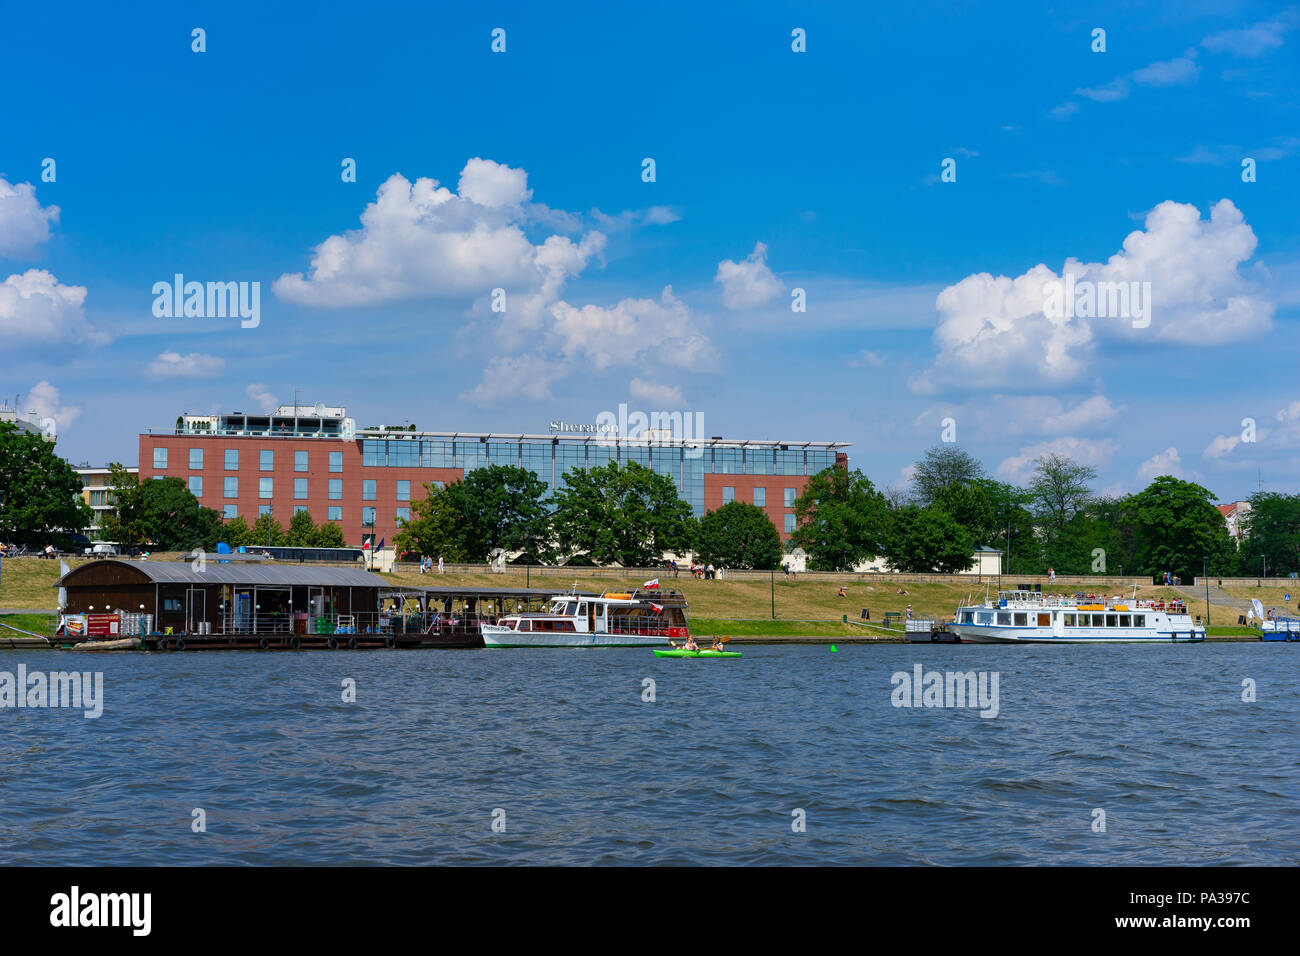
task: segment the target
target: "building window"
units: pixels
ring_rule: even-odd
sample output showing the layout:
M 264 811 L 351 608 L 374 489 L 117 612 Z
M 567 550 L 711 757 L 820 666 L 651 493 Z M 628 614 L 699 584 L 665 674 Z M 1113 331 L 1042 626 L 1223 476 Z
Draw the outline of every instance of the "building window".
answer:
M 765 493 L 766 489 L 763 487 L 755 487 L 753 490 L 753 504 L 760 507 L 764 507 L 766 503 Z
M 396 500 L 401 501 L 410 501 L 410 480 L 398 480 L 396 483 Z
M 335 521 L 342 521 L 342 510 L 341 506 L 328 506 L 328 520 Z
M 201 470 L 203 466 L 204 453 L 202 448 L 189 448 L 189 464 L 188 466 L 190 470 Z
M 264 471 L 274 471 L 274 451 L 270 449 L 262 449 L 259 454 L 260 456 L 259 470 Z
M 406 507 L 400 507 L 396 509 L 396 517 L 399 522 L 410 521 L 410 508 Z
M 305 500 L 308 496 L 308 480 L 305 478 L 294 478 L 294 498 L 300 500 Z
M 787 487 L 784 490 L 784 506 L 788 508 L 794 507 L 797 494 L 797 488 Z
M 168 466 L 168 449 L 165 447 L 155 447 L 153 450 L 153 467 L 156 469 L 165 470 Z
M 308 511 L 308 506 L 302 505 L 298 505 L 294 507 L 294 513 L 295 515 L 302 512 Z
M 307 472 L 309 469 L 309 453 L 305 450 L 298 450 L 294 452 L 294 470 L 297 472 Z
M 239 467 L 239 450 L 230 448 L 224 450 L 224 469 L 230 471 L 237 471 Z
M 343 496 L 343 483 L 341 479 L 329 479 L 328 496 L 329 500 L 342 500 Z
M 377 494 L 377 481 L 373 479 L 363 479 L 362 500 L 376 500 Z
M 788 534 L 793 533 L 796 529 L 796 516 L 793 514 L 784 514 L 784 531 Z
M 259 505 L 259 517 L 264 516 L 271 516 L 272 512 L 272 505 Z
M 202 497 L 203 480 L 201 476 L 190 476 L 188 479 L 188 487 L 190 492 L 196 497 Z
M 376 524 L 376 508 L 372 507 L 363 507 L 362 511 L 363 515 L 362 520 L 363 526 L 372 527 Z
M 436 490 L 440 491 L 445 489 L 445 482 L 441 481 L 433 481 L 432 484 Z
M 238 477 L 225 477 L 223 483 L 223 497 L 228 498 L 238 498 Z
M 273 496 L 273 479 L 269 478 L 259 478 L 259 492 L 258 497 L 261 499 L 271 499 Z
M 735 490 L 734 486 L 724 486 L 722 489 L 722 495 L 723 505 L 734 501 L 735 494 Z
M 329 452 L 329 471 L 335 473 L 340 473 L 343 471 L 342 452 L 334 451 Z
M 228 520 L 235 519 L 238 515 L 238 507 L 234 504 L 225 504 L 223 507 L 223 517 Z

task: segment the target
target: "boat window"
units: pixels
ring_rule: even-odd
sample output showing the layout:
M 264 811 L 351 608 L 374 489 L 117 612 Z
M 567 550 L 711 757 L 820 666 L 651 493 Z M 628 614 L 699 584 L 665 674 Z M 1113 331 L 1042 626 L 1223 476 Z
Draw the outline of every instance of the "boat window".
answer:
M 974 613 L 970 611 L 963 611 L 961 619 L 962 623 L 970 624 L 974 622 Z
M 522 631 L 531 631 L 531 620 L 523 620 L 519 622 L 517 630 Z
M 1133 617 L 1134 627 L 1145 627 L 1145 614 L 1135 614 Z
M 570 620 L 555 622 L 555 630 L 568 631 L 574 631 L 575 627 L 574 622 Z
M 1027 612 L 1018 612 L 1014 614 L 1014 620 L 1015 626 L 1023 627 L 1028 625 L 1028 617 Z
M 578 608 L 578 614 L 582 615 L 586 615 L 588 606 L 586 601 L 579 603 Z
M 1011 625 L 1011 616 L 1010 612 L 999 612 L 997 615 L 997 623 L 1000 625 Z
M 994 615 L 993 612 L 980 612 L 978 615 L 978 622 L 981 624 L 993 624 Z
M 1131 626 L 1131 616 L 1127 614 L 1123 614 L 1119 616 L 1119 626 L 1127 628 Z
M 1117 614 L 1107 614 L 1106 617 L 1106 627 L 1113 627 L 1117 626 Z
M 1068 613 L 1064 615 L 1064 626 L 1069 627 L 1075 627 L 1076 616 L 1073 614 Z

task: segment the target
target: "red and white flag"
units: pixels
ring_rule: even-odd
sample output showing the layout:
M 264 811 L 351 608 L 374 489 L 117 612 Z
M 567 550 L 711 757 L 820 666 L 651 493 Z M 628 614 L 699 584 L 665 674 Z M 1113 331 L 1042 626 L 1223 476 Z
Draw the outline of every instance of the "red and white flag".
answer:
M 656 614 L 662 613 L 663 607 L 651 601 L 651 606 Z
M 654 589 L 658 589 L 660 585 L 657 578 L 644 583 L 642 587 L 647 590 Z

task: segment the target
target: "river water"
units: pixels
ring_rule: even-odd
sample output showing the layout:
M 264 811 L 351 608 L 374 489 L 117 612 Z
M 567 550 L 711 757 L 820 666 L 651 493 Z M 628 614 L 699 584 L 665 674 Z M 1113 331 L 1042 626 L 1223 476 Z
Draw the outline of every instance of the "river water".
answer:
M 1196 646 L 802 646 L 748 645 L 741 660 L 659 660 L 647 650 L 544 650 L 118 654 L 0 651 L 0 671 L 101 671 L 103 715 L 88 720 L 80 709 L 0 709 L 0 862 L 11 864 L 952 864 L 1294 864 L 1300 856 L 1300 648 L 1286 644 L 1210 643 Z M 899 706 L 919 664 L 925 672 L 981 672 L 997 706 Z

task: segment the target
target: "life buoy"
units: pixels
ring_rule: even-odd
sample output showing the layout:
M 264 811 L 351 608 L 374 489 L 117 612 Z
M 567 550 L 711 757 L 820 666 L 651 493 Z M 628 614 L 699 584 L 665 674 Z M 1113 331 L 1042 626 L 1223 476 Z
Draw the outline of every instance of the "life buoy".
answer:
M 348 649 L 356 649 L 358 645 L 357 638 L 354 636 L 349 638 L 348 643 Z
M 186 647 L 185 642 L 183 638 L 177 638 L 175 647 L 177 651 L 184 651 Z
M 289 647 L 295 650 L 300 647 L 300 641 L 297 635 L 295 635 L 290 638 L 289 643 Z
M 328 648 L 335 651 L 338 647 L 338 640 L 332 636 L 328 638 L 327 643 Z
M 269 640 L 264 637 L 259 640 L 258 645 L 259 649 L 264 651 L 269 649 Z
M 170 643 L 166 637 L 158 639 L 157 648 L 160 651 L 166 651 L 170 650 Z

